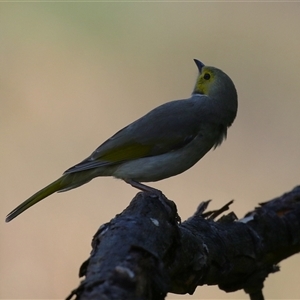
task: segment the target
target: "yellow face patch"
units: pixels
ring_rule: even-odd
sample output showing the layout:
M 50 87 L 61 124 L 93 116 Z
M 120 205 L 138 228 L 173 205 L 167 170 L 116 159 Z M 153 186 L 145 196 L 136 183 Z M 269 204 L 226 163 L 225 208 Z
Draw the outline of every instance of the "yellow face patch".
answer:
M 206 95 L 208 95 L 210 87 L 210 86 L 214 80 L 214 73 L 208 68 L 206 68 L 204 67 L 201 73 L 197 79 L 194 91 L 194 93 L 198 93 Z

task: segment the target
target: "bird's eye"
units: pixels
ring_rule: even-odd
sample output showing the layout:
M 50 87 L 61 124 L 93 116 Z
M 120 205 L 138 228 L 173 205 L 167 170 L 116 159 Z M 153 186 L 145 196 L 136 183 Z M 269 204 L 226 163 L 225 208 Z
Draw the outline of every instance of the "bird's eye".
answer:
M 211 77 L 212 76 L 208 73 L 205 73 L 203 77 L 205 80 L 209 80 Z

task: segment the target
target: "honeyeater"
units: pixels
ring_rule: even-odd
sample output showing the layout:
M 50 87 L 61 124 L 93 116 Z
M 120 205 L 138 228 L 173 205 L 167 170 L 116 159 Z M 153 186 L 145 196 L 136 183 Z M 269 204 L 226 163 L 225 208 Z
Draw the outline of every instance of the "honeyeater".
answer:
M 219 146 L 226 137 L 227 129 L 233 122 L 237 113 L 237 92 L 233 82 L 227 74 L 215 67 L 207 66 L 195 59 L 199 72 L 191 97 L 186 99 L 170 101 L 155 108 L 137 120 L 120 130 L 110 138 L 103 143 L 86 159 L 65 171 L 61 177 L 33 195 L 7 215 L 6 220 L 8 222 L 33 205 L 55 192 L 66 191 L 80 186 L 99 176 L 111 176 L 121 179 L 139 189 L 151 191 L 152 188 L 141 183 L 161 180 L 182 173 L 194 165 L 211 149 Z

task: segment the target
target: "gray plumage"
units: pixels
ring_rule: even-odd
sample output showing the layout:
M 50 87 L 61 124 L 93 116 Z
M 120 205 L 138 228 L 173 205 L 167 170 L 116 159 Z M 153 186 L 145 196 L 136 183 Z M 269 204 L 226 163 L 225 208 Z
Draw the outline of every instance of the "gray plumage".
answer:
M 140 183 L 161 180 L 182 173 L 191 167 L 197 162 L 211 149 L 220 145 L 227 135 L 227 129 L 234 121 L 237 111 L 237 92 L 231 79 L 222 71 L 213 67 L 206 67 L 200 61 L 195 60 L 199 70 L 199 74 L 191 97 L 187 99 L 168 102 L 154 109 L 139 119 L 119 131 L 101 145 L 85 160 L 67 170 L 60 178 L 32 196 L 16 208 L 7 216 L 6 221 L 10 221 L 23 211 L 53 193 L 72 189 L 88 182 L 97 176 L 113 176 L 121 179 L 142 190 L 151 190 L 151 188 Z

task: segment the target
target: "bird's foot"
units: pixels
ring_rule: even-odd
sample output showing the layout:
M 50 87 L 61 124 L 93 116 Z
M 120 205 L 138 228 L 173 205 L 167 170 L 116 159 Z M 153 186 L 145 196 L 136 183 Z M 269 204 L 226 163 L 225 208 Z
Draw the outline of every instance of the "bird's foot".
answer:
M 151 197 L 159 199 L 166 209 L 171 215 L 174 211 L 176 215 L 175 218 L 175 219 L 177 223 L 181 223 L 181 221 L 180 217 L 177 213 L 177 209 L 175 203 L 172 201 L 166 198 L 164 194 L 159 190 L 141 183 L 133 180 L 131 179 L 124 179 L 124 181 L 132 186 L 144 192 L 148 192 L 151 193 Z

